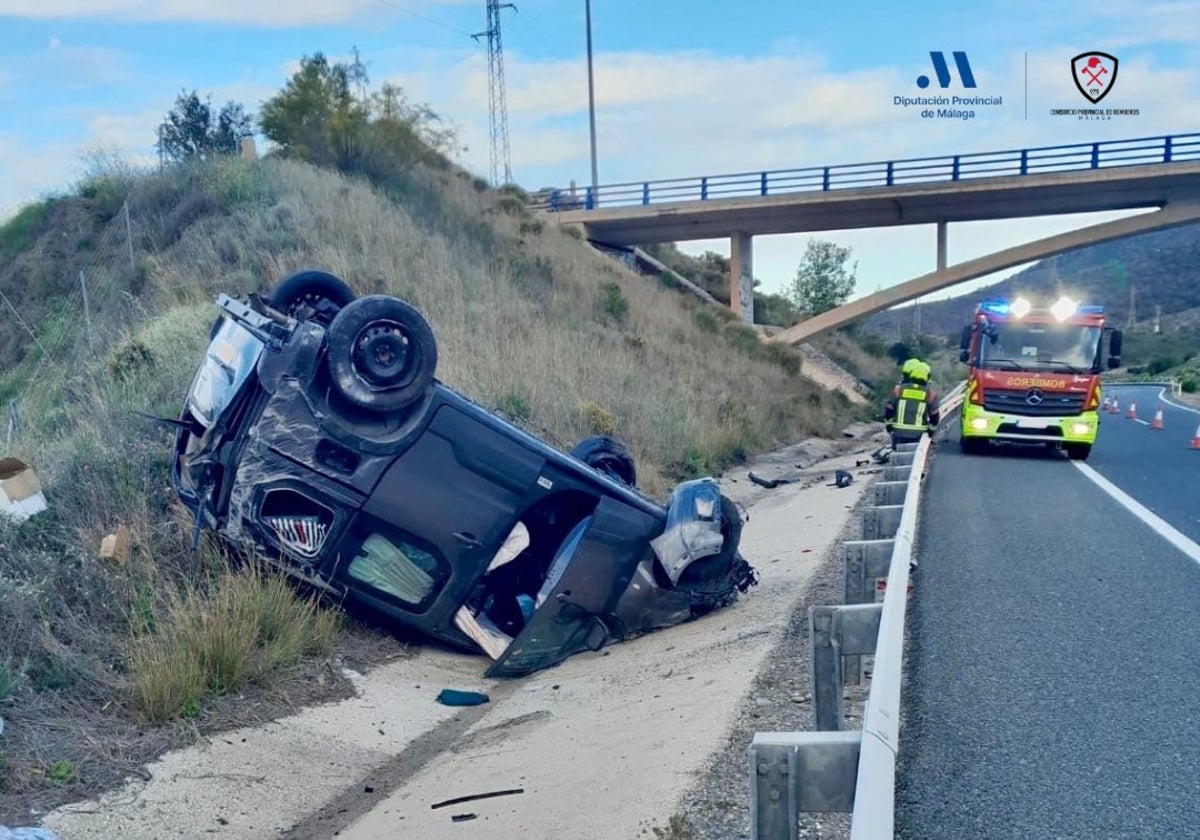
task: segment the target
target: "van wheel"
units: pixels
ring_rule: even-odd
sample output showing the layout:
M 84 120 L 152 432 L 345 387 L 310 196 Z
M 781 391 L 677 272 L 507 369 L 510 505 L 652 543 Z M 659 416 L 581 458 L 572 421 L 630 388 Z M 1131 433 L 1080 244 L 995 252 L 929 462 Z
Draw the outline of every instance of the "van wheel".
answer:
M 630 487 L 636 487 L 637 478 L 635 461 L 625 445 L 614 438 L 604 435 L 597 435 L 583 439 L 571 450 L 570 455 L 616 480 Z
M 965 437 L 960 437 L 960 447 L 963 454 L 982 454 L 987 446 L 986 441 L 977 438 Z
M 372 295 L 354 300 L 337 313 L 328 329 L 328 365 L 334 387 L 347 401 L 360 408 L 380 412 L 403 409 L 418 400 L 433 380 L 437 361 L 437 346 L 433 332 L 423 316 L 408 303 L 386 295 Z
M 696 617 L 726 606 L 736 600 L 739 592 L 744 592 L 758 582 L 757 573 L 741 555 L 738 550 L 743 523 L 738 507 L 728 497 L 721 495 L 721 501 L 723 546 L 719 553 L 694 562 L 683 571 L 676 588 L 688 594 L 692 615 Z
M 341 279 L 327 272 L 316 270 L 302 270 L 293 273 L 279 281 L 267 295 L 266 302 L 274 309 L 300 321 L 313 320 L 327 327 L 339 310 L 355 300 L 355 292 Z

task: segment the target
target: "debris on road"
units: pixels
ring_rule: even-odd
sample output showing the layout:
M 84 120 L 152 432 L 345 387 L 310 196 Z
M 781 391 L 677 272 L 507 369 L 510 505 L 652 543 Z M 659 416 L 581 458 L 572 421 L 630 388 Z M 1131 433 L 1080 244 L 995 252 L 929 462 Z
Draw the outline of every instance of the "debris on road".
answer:
M 439 703 L 449 706 L 475 706 L 489 702 L 489 696 L 479 692 L 450 689 L 443 689 L 436 698 Z
M 841 488 L 850 486 L 853 482 L 853 477 L 849 472 L 843 469 L 837 469 L 835 472 L 835 481 L 827 484 L 826 486 L 835 486 Z
M 521 794 L 525 792 L 524 788 L 516 788 L 468 795 L 447 800 L 431 805 L 431 809 L 435 809 L 486 799 Z
M 793 483 L 794 479 L 766 479 L 751 471 L 748 476 L 752 482 L 767 489 L 773 489 L 782 485 Z

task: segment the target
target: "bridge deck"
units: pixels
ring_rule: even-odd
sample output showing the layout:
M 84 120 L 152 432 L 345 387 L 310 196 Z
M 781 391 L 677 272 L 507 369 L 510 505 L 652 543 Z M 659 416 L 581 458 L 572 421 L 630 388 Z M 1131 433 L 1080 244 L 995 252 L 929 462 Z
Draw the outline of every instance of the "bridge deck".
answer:
M 1086 212 L 1160 207 L 1179 195 L 1200 192 L 1200 160 L 1165 163 L 1027 175 L 1016 175 L 914 184 L 800 192 L 778 195 L 715 199 L 558 211 L 552 215 L 562 223 L 583 223 L 590 238 L 615 246 L 724 237 L 736 232 L 759 235 L 952 222 L 990 220 Z

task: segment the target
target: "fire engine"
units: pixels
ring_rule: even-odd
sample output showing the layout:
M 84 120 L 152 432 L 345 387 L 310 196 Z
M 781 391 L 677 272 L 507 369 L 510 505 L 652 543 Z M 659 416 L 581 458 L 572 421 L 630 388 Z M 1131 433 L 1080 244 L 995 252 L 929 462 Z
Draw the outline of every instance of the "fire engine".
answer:
M 1097 436 L 1100 413 L 1104 335 L 1108 333 L 1108 369 L 1119 367 L 1122 338 L 1121 330 L 1106 326 L 1103 306 L 1083 305 L 1065 296 L 1048 307 L 1036 309 L 1028 299 L 986 300 L 979 304 L 971 322 L 961 331 L 960 360 L 970 367 L 961 423 L 961 445 L 963 453 L 983 453 L 989 441 L 1048 446 L 1065 450 L 1070 459 L 1086 460 Z

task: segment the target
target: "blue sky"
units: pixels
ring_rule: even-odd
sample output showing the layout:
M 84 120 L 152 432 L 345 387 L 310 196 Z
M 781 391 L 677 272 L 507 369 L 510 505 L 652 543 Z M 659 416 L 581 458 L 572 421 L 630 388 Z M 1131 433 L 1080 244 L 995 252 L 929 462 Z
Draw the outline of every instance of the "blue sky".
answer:
M 1200 131 L 1200 0 L 1116 0 L 1091 6 L 1060 0 L 1009 0 L 1005 2 L 742 2 L 592 0 L 600 183 L 818 165 Z M 184 87 L 243 102 L 251 112 L 283 84 L 300 56 L 320 50 L 340 59 L 357 45 L 374 82 L 394 81 L 458 126 L 467 148 L 460 161 L 482 175 L 488 172 L 486 48 L 469 36 L 485 28 L 484 0 L 299 0 L 251 3 L 244 0 L 0 0 L 0 219 L 40 195 L 68 188 L 81 175 L 84 152 L 103 147 L 138 162 L 154 162 L 154 128 Z M 513 178 L 528 188 L 590 180 L 583 0 L 521 0 L 502 14 Z M 930 121 L 891 103 L 893 95 L 920 95 L 915 77 L 931 73 L 929 51 L 966 50 L 981 94 L 1004 96 L 1004 106 L 980 110 L 975 119 Z M 853 247 L 862 294 L 933 269 L 933 229 L 895 228 L 818 234 Z M 1120 58 L 1119 79 L 1104 106 L 1140 109 L 1139 116 L 1089 122 L 1049 115 L 1049 108 L 1087 106 L 1069 79 L 1068 59 L 1085 50 L 1104 50 Z M 1082 224 L 1073 218 L 1013 221 L 951 227 L 950 262 Z M 787 285 L 808 236 L 761 237 L 755 241 L 755 273 L 772 292 Z M 728 251 L 727 242 L 684 243 L 684 249 Z

